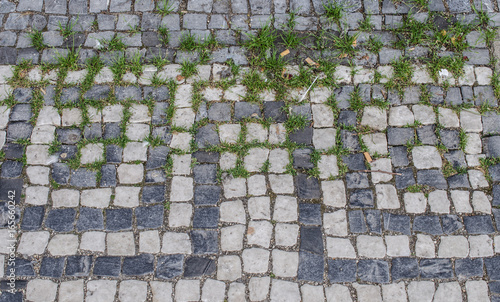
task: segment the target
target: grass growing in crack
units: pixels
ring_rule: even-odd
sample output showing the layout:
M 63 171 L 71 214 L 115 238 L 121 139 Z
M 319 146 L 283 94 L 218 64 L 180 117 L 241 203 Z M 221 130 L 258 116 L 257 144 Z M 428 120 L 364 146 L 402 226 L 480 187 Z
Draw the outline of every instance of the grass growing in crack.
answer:
M 184 78 L 188 78 L 198 73 L 197 64 L 197 62 L 192 62 L 185 60 L 181 63 L 181 65 L 180 70 L 181 74 Z
M 69 21 L 65 26 L 62 25 L 60 21 L 59 20 L 58 26 L 62 36 L 65 38 L 67 38 L 70 36 L 75 34 L 77 32 L 73 29 L 74 27 L 78 21 L 78 19 L 73 22 Z
M 466 132 L 462 129 L 460 129 L 459 136 L 459 146 L 462 151 L 465 151 L 465 149 L 467 145 L 468 140 Z
M 102 44 L 101 50 L 114 51 L 126 50 L 126 46 L 122 41 L 121 37 L 115 34 L 112 39 L 108 41 L 109 40 L 102 39 L 98 41 Z
M 308 127 L 309 122 L 306 116 L 305 116 L 298 114 L 292 112 L 285 123 L 285 127 L 288 133 L 305 128 L 307 125 Z
M 160 15 L 165 16 L 171 14 L 174 10 L 174 5 L 172 2 L 171 4 L 169 0 L 161 0 L 157 2 L 156 6 L 156 10 Z
M 360 88 L 356 87 L 353 92 L 351 92 L 349 100 L 348 100 L 350 104 L 350 108 L 355 111 L 361 111 L 367 105 L 363 101 L 360 94 L 359 89 Z
M 424 190 L 424 186 L 419 184 L 413 184 L 415 185 L 408 186 L 407 189 L 408 192 L 415 193 L 422 192 Z
M 296 12 L 292 11 L 289 15 L 289 19 L 284 27 L 283 26 L 284 31 L 280 36 L 285 47 L 294 49 L 302 45 L 302 40 L 306 38 L 304 37 L 300 37 L 297 33 L 293 31 L 296 25 Z
M 100 71 L 104 66 L 104 64 L 101 60 L 99 56 L 95 56 L 90 58 L 86 61 L 87 74 L 81 86 L 82 90 L 85 91 L 87 90 L 93 85 L 95 77 Z
M 402 49 L 406 47 L 414 45 L 423 44 L 429 39 L 427 32 L 432 29 L 432 25 L 429 23 L 423 23 L 416 20 L 410 15 L 406 16 L 408 17 L 403 18 L 403 23 L 398 27 L 391 30 L 400 38 L 393 44 L 397 48 Z
M 325 10 L 324 16 L 331 22 L 340 23 L 340 21 L 343 15 L 342 12 L 343 7 L 337 2 L 335 1 L 330 1 L 325 4 L 323 4 L 324 12 Z
M 47 48 L 47 46 L 44 42 L 44 40 L 43 36 L 41 32 L 35 29 L 32 29 L 32 30 L 28 35 L 31 41 L 31 45 L 39 52 Z
M 248 50 L 252 52 L 254 56 L 260 58 L 265 57 L 267 51 L 273 48 L 276 40 L 278 36 L 276 30 L 272 28 L 268 22 L 264 27 L 260 29 L 256 34 L 250 33 L 245 33 L 249 39 L 243 44 Z
M 336 35 L 332 35 L 332 40 L 335 48 L 336 48 L 341 52 L 340 57 L 351 56 L 355 55 L 358 51 L 357 47 L 356 49 L 357 43 L 357 39 L 359 34 L 350 35 L 346 33 L 342 33 L 338 38 Z
M 359 30 L 362 31 L 366 32 L 370 32 L 373 30 L 373 26 L 371 23 L 371 15 L 369 14 L 367 14 L 365 18 L 361 21 L 359 23 Z
M 159 36 L 160 34 L 159 41 L 165 46 L 167 46 L 169 42 L 170 36 L 168 28 L 164 26 L 160 26 L 158 29 Z
M 387 89 L 397 89 L 401 93 L 404 87 L 408 86 L 411 82 L 412 77 L 414 71 L 410 61 L 404 58 L 400 58 L 392 63 L 393 69 L 393 77 L 390 81 L 385 84 Z
M 457 78 L 464 74 L 463 68 L 465 64 L 463 56 L 450 56 L 440 57 L 434 53 L 432 57 L 428 62 L 427 67 L 431 76 L 437 83 L 440 70 L 445 69 L 449 71 Z
M 157 147 L 163 144 L 163 140 L 158 136 L 153 137 L 151 134 L 149 136 L 145 138 L 145 141 L 148 142 L 149 146 L 152 147 Z
M 166 65 L 170 63 L 170 62 L 167 57 L 162 57 L 162 55 L 160 54 L 158 54 L 154 56 L 153 57 L 150 61 L 150 63 L 156 67 L 159 70 Z
M 469 46 L 466 40 L 466 36 L 471 30 L 471 28 L 463 25 L 459 23 L 456 23 L 446 31 L 447 30 L 443 30 L 436 32 L 433 38 L 434 40 L 433 42 L 437 48 L 445 48 L 453 51 L 460 52 L 468 48 Z
M 370 37 L 368 41 L 366 43 L 366 47 L 370 52 L 377 53 L 382 49 L 383 45 L 383 44 L 378 38 Z

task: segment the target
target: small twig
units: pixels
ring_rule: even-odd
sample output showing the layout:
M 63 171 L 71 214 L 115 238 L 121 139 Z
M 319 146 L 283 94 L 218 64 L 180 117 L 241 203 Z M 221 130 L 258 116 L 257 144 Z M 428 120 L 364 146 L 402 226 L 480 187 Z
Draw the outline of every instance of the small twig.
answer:
M 319 77 L 319 75 L 317 76 L 316 77 L 312 83 L 303 95 L 300 100 L 299 103 L 303 101 L 303 100 L 306 96 L 309 91 Z
M 402 173 L 396 173 L 390 172 L 379 170 L 359 170 L 355 172 L 361 172 L 378 173 L 383 173 L 393 175 L 402 175 Z

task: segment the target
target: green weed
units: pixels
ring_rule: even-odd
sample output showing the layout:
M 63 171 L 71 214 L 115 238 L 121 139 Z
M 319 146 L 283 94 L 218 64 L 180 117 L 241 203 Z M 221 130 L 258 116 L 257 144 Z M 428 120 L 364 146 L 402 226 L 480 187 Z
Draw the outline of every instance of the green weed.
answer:
M 157 2 L 156 9 L 157 13 L 158 13 L 163 16 L 165 16 L 170 14 L 175 10 L 174 5 L 172 2 L 171 4 L 169 0 L 160 0 Z
M 47 48 L 47 46 L 44 42 L 44 40 L 43 36 L 41 32 L 35 29 L 32 29 L 32 30 L 28 35 L 31 41 L 31 45 L 38 51 L 40 52 L 46 48 Z

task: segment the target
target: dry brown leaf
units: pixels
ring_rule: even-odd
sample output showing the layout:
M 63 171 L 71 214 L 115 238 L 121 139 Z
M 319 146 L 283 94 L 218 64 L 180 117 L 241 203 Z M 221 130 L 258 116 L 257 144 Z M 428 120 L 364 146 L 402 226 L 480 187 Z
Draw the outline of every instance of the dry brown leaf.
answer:
M 185 78 L 181 75 L 177 75 L 176 80 L 179 81 L 183 81 L 184 79 Z

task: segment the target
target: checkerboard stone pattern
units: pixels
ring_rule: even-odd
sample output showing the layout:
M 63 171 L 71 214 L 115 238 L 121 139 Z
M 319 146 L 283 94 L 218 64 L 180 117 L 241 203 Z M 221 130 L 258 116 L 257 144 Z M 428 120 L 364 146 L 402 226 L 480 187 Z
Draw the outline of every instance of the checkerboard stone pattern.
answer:
M 394 5 L 392 1 L 347 0 L 346 30 L 357 33 L 359 22 L 370 13 L 377 37 L 381 37 L 384 48 L 377 54 L 366 52 L 354 62 L 356 72 L 344 61 L 335 70 L 338 86 L 291 89 L 284 98 L 271 90 L 259 91 L 260 102 L 250 102 L 243 78 L 249 63 L 235 31 L 254 32 L 273 16 L 276 27 L 284 23 L 290 11 L 297 11 L 297 30 L 303 33 L 325 27 L 322 1 L 204 0 L 171 1 L 172 13 L 165 16 L 158 14 L 153 0 L 18 0 L 0 0 L 0 100 L 8 99 L 0 108 L 0 302 L 36 301 L 500 301 L 500 162 L 500 123 L 491 62 L 498 48 L 489 49 L 476 31 L 465 37 L 470 44 L 463 76 L 457 79 L 442 74 L 437 84 L 420 64 L 428 49 L 391 49 L 395 37 L 384 29 L 394 26 L 411 10 L 407 4 Z M 198 74 L 187 79 L 181 76 L 181 63 L 197 54 L 179 50 L 179 37 L 186 31 L 201 37 L 211 32 L 225 46 L 215 51 L 207 63 L 198 66 Z M 145 64 L 140 76 L 128 71 L 117 80 L 113 65 L 114 53 L 99 50 L 98 43 L 117 34 L 127 46 L 117 54 L 129 58 L 136 53 L 149 60 L 161 53 L 172 62 L 160 68 Z M 431 12 L 447 12 L 466 23 L 475 19 L 477 9 L 486 9 L 494 26 L 500 21 L 497 1 L 430 0 L 428 12 L 415 12 L 418 18 L 426 19 Z M 46 65 L 79 46 L 78 63 L 97 55 L 106 64 L 95 76 L 89 88 L 82 88 L 88 72 L 83 65 L 66 73 L 45 72 Z M 393 75 L 392 60 L 402 55 L 414 57 L 412 84 L 399 93 L 373 81 L 375 72 L 389 78 Z M 295 51 L 286 69 L 293 77 L 306 56 L 321 57 L 319 50 Z M 32 29 L 40 30 L 48 47 L 40 52 L 32 46 L 28 37 Z M 27 83 L 8 80 L 24 59 L 34 64 L 20 75 Z M 164 46 L 156 29 L 162 24 L 170 29 L 170 41 Z M 59 25 L 73 24 L 75 33 L 69 37 L 62 36 Z M 242 66 L 241 76 L 233 75 L 226 59 Z M 290 120 L 299 115 L 306 125 L 292 128 Z M 364 104 L 354 108 L 353 94 Z M 10 288 L 11 268 L 16 282 Z M 235 79 L 229 87 L 219 82 Z M 15 237 L 11 237 L 10 225 L 15 225 Z M 368 162 L 365 151 L 374 159 Z M 8 247 L 14 241 L 15 252 Z

